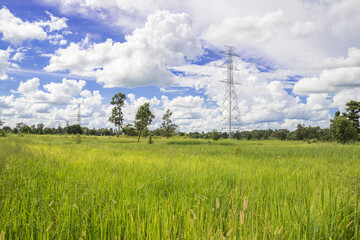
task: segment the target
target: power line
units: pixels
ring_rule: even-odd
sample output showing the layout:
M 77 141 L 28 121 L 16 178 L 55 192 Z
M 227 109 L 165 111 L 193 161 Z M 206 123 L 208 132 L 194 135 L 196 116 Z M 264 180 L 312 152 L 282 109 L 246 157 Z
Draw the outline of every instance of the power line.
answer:
M 241 116 L 240 111 L 238 104 L 235 88 L 236 85 L 240 85 L 240 83 L 234 81 L 234 71 L 238 70 L 234 68 L 234 64 L 233 57 L 239 57 L 235 52 L 235 48 L 231 46 L 225 46 L 226 50 L 221 52 L 226 56 L 225 64 L 227 79 L 220 81 L 226 83 L 225 87 L 226 93 L 223 102 L 221 112 L 222 110 L 222 118 L 219 123 L 222 132 L 222 130 L 227 127 L 228 131 L 229 139 L 231 139 L 232 129 L 240 130 L 242 126 Z

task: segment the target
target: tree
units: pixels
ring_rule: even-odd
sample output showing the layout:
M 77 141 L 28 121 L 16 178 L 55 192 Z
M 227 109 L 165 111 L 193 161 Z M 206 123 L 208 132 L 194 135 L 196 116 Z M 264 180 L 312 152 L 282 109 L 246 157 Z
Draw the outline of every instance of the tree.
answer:
M 336 141 L 340 142 L 340 143 L 344 144 L 348 142 L 357 138 L 357 132 L 356 128 L 354 128 L 351 122 L 344 116 L 340 116 L 336 114 L 334 118 L 331 121 L 330 129 Z
M 37 133 L 39 134 L 43 134 L 44 124 L 40 123 L 41 124 L 37 124 Z
M 73 124 L 75 125 L 71 125 L 65 128 L 67 128 L 67 133 L 70 134 L 83 134 L 83 130 L 79 124 Z
M 136 129 L 131 125 L 133 124 L 126 124 L 126 125 L 122 127 L 122 133 L 128 136 L 137 136 L 137 134 Z
M 154 117 L 155 117 L 150 110 L 150 106 L 149 103 L 145 103 L 139 107 L 135 117 L 135 125 L 139 132 L 138 138 L 138 142 L 140 141 L 140 137 L 143 129 L 149 125 L 150 125 Z
M 4 129 L 0 129 L 0 136 L 6 136 L 5 131 Z M 0 128 L 4 123 L 4 122 L 0 120 Z
M 165 136 L 168 138 L 174 134 L 178 128 L 179 127 L 175 124 L 171 122 L 173 121 L 169 118 L 171 117 L 173 113 L 168 109 L 167 110 L 163 116 L 162 119 L 163 121 L 161 125 L 161 129 L 163 130 Z
M 352 124 L 353 127 L 356 128 L 357 132 L 360 133 L 360 129 L 359 122 L 360 102 L 359 102 L 352 100 L 347 103 L 346 104 L 347 108 L 345 110 L 349 112 L 345 114 L 344 114 Z
M 118 130 L 117 137 L 119 137 L 121 127 L 123 123 L 123 114 L 122 109 L 124 105 L 124 101 L 126 100 L 126 95 L 120 92 L 116 94 L 112 97 L 112 99 L 111 104 L 114 105 L 114 106 L 112 110 L 112 114 L 110 118 L 109 119 L 110 122 L 117 126 Z
M 214 129 L 211 133 L 211 138 L 215 141 L 219 140 L 221 137 L 221 133 L 220 133 L 216 130 Z

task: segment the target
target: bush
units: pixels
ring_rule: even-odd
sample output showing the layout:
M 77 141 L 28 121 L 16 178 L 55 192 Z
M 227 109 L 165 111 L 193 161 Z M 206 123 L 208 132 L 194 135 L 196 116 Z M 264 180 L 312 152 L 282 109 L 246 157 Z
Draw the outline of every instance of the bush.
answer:
M 0 129 L 0 137 L 6 137 L 6 134 L 4 130 L 2 129 Z
M 79 133 L 77 134 L 76 135 L 75 142 L 76 144 L 80 144 L 81 142 L 81 137 Z
M 148 143 L 151 144 L 153 143 L 152 138 L 152 136 L 150 132 Z

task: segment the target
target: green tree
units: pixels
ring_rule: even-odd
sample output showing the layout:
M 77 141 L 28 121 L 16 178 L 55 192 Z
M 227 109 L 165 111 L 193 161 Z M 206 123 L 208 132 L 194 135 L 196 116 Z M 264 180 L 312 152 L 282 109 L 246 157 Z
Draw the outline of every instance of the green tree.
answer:
M 345 114 L 344 114 L 352 124 L 353 127 L 356 128 L 357 132 L 360 133 L 359 119 L 360 107 L 360 102 L 359 102 L 352 100 L 347 103 L 346 104 L 347 108 L 345 110 L 349 112 Z
M 5 131 L 4 129 L 0 129 L 0 136 L 6 136 Z M 0 120 L 0 128 L 4 123 L 4 122 Z
M 116 94 L 112 97 L 112 99 L 111 104 L 115 106 L 113 107 L 112 111 L 112 114 L 108 120 L 116 126 L 117 126 L 118 130 L 117 137 L 119 137 L 121 127 L 123 123 L 123 114 L 122 109 L 124 105 L 124 101 L 126 100 L 126 95 L 120 92 Z
M 162 118 L 163 121 L 161 125 L 161 129 L 163 130 L 164 135 L 168 138 L 173 135 L 177 131 L 178 127 L 176 124 L 172 123 L 171 117 L 173 113 L 168 109 L 167 110 L 164 114 Z
M 135 126 L 139 132 L 138 137 L 138 143 L 140 140 L 141 134 L 143 129 L 150 125 L 155 116 L 154 116 L 150 110 L 150 106 L 149 103 L 145 103 L 139 107 L 135 117 Z
M 219 140 L 221 137 L 221 133 L 214 129 L 211 133 L 211 139 L 213 139 L 215 141 Z
M 40 123 L 41 124 L 37 124 L 37 133 L 39 134 L 43 134 L 44 124 Z
M 348 142 L 357 138 L 357 132 L 356 128 L 354 128 L 351 122 L 344 116 L 340 116 L 336 114 L 334 118 L 334 119 L 331 120 L 330 130 L 333 135 L 335 140 L 343 144 L 347 143 Z
M 137 134 L 136 129 L 131 125 L 133 124 L 126 124 L 126 125 L 122 127 L 122 133 L 128 136 L 137 136 Z

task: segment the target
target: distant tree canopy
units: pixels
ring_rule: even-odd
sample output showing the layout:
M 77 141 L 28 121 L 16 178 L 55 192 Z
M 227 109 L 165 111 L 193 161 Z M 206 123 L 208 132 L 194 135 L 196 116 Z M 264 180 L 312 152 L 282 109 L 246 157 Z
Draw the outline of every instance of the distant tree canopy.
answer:
M 126 98 L 124 94 L 119 93 L 114 95 L 113 100 L 116 110 L 112 111 L 117 114 L 117 127 L 121 126 L 121 131 L 110 128 L 90 129 L 76 124 L 72 125 L 67 124 L 63 128 L 59 123 L 58 127 L 48 127 L 41 123 L 29 126 L 21 122 L 16 124 L 14 128 L 7 126 L 2 127 L 2 131 L 6 133 L 37 134 L 78 134 L 104 136 L 113 136 L 121 133 L 128 136 L 138 136 L 138 142 L 141 136 L 147 137 L 148 135 L 169 137 L 175 135 L 183 137 L 209 139 L 215 140 L 228 138 L 228 133 L 214 130 L 209 132 L 182 132 L 178 131 L 178 127 L 171 120 L 172 113 L 168 108 L 162 117 L 161 127 L 150 131 L 149 126 L 155 117 L 151 111 L 149 103 L 146 103 L 139 107 L 135 117 L 134 125 L 129 123 L 123 126 L 123 116 L 120 112 Z M 279 129 L 274 130 L 270 129 L 263 130 L 241 131 L 231 132 L 232 139 L 259 140 L 275 139 L 284 140 L 295 140 L 312 142 L 321 141 L 337 141 L 343 144 L 360 139 L 360 128 L 359 123 L 360 107 L 360 103 L 352 100 L 346 103 L 346 112 L 342 113 L 338 111 L 330 122 L 330 128 L 321 128 L 318 126 L 306 126 L 303 124 L 298 124 L 295 130 Z M 1 126 L 5 123 L 1 121 Z

